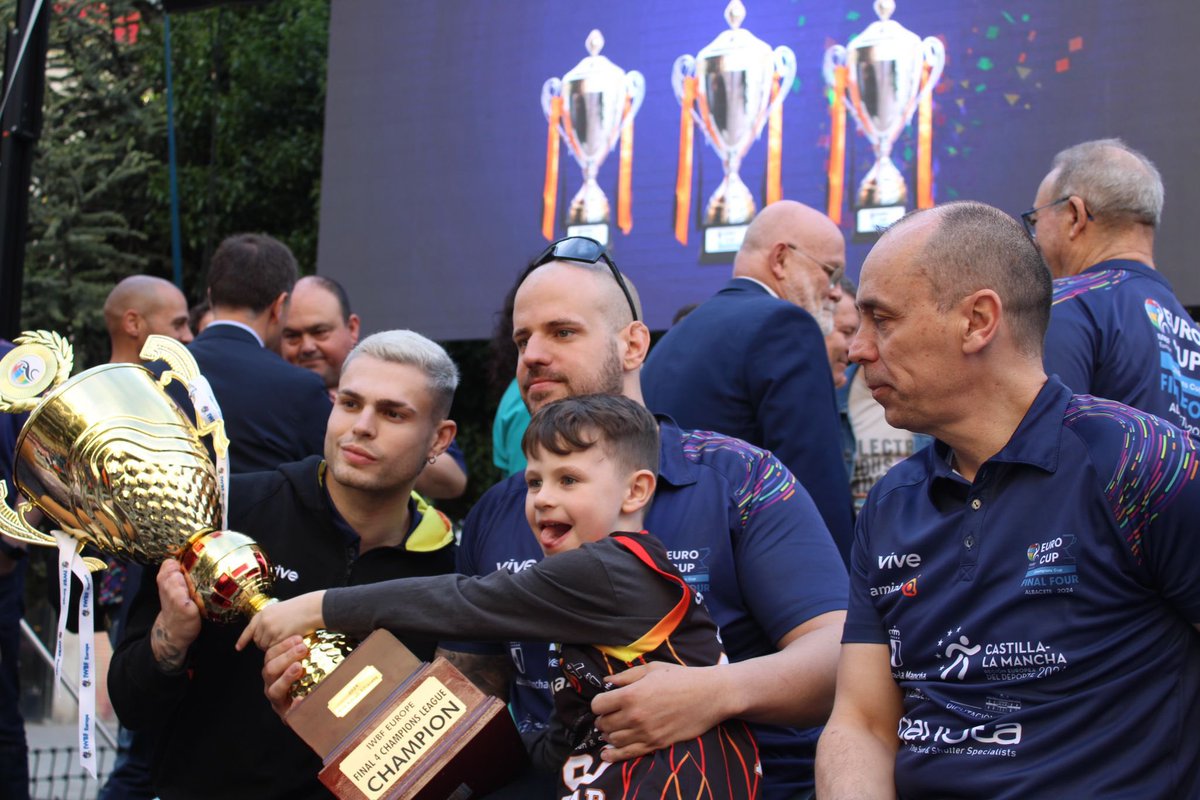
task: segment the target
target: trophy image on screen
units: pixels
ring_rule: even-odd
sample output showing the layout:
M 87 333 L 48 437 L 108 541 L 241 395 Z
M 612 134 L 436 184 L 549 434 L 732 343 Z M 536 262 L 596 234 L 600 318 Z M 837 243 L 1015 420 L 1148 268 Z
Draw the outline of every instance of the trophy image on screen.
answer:
M 674 63 L 671 82 L 682 108 L 680 158 L 676 203 L 676 238 L 686 245 L 691 188 L 693 121 L 700 126 L 707 141 L 721 159 L 725 176 L 708 201 L 704 213 L 704 255 L 731 254 L 738 250 L 746 228 L 758 209 L 753 196 L 738 172 L 744 157 L 771 117 L 768 151 L 767 182 L 767 204 L 780 198 L 781 106 L 795 79 L 796 61 L 793 51 L 784 45 L 773 49 L 741 26 L 747 11 L 741 0 L 731 0 L 724 12 L 729 27 L 695 55 L 681 55 Z
M 584 183 L 570 202 L 567 217 L 567 234 L 573 236 L 587 236 L 607 245 L 609 241 L 610 203 L 596 180 L 601 165 L 620 140 L 621 148 L 618 188 L 618 225 L 625 234 L 632 228 L 631 206 L 632 123 L 645 97 L 645 80 L 640 72 L 633 70 L 626 72 L 600 53 L 605 39 L 599 30 L 592 30 L 584 43 L 589 54 L 561 78 L 553 77 L 544 82 L 541 99 L 542 107 L 549 124 L 545 207 L 543 231 L 547 239 L 554 239 L 554 208 L 557 194 L 558 136 L 563 141 L 582 170 Z
M 151 335 L 141 353 L 143 360 L 161 360 L 170 367 L 158 379 L 143 365 L 122 363 L 97 366 L 69 379 L 73 355 L 70 345 L 55 333 L 33 330 L 16 339 L 17 346 L 0 361 L 0 412 L 30 413 L 16 441 L 13 482 L 26 499 L 14 510 L 0 502 L 0 533 L 34 545 L 59 546 L 58 540 L 37 530 L 27 522 L 30 504 L 40 510 L 77 543 L 76 553 L 88 544 L 107 554 L 154 566 L 171 557 L 180 561 L 192 596 L 206 618 L 227 623 L 253 614 L 271 603 L 272 571 L 267 557 L 250 536 L 224 528 L 225 491 L 222 476 L 200 437 L 210 433 L 219 462 L 227 444 L 218 407 L 190 352 L 174 339 Z M 291 694 L 306 699 L 293 707 L 289 724 L 326 760 L 320 778 L 342 798 L 393 797 L 447 798 L 457 791 L 480 792 L 501 784 L 506 774 L 520 767 L 525 752 L 502 700 L 484 696 L 443 658 L 424 666 L 387 631 L 375 631 L 358 649 L 341 634 L 318 630 L 305 638 L 310 652 Z M 356 738 L 369 738 L 393 717 L 398 706 L 409 722 L 424 719 L 420 747 L 409 746 L 404 769 L 379 759 L 378 740 L 363 754 Z M 173 379 L 185 384 L 197 413 L 195 425 L 165 390 Z M 339 768 L 345 755 L 352 755 L 356 778 Z M 9 488 L 0 480 L 0 501 Z
M 910 206 L 906 181 L 890 157 L 894 144 L 921 103 L 918 140 L 918 207 L 932 207 L 931 164 L 931 94 L 945 67 L 945 51 L 942 42 L 934 37 L 921 38 L 890 18 L 895 9 L 894 0 L 875 0 L 874 9 L 879 18 L 846 46 L 834 45 L 825 52 L 823 70 L 826 83 L 833 91 L 834 114 L 830 164 L 830 216 L 839 221 L 844 153 L 844 122 L 838 123 L 846 103 L 860 130 L 870 142 L 876 159 L 855 192 L 855 233 L 870 235 L 900 218 Z

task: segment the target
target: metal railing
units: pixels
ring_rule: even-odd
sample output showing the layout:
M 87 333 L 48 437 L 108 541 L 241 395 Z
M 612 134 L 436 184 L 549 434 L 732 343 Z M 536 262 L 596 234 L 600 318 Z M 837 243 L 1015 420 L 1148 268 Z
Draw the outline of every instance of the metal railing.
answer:
M 92 800 L 97 797 L 100 788 L 104 783 L 115 759 L 115 750 L 101 745 L 96 752 L 98 780 L 93 778 L 79 765 L 78 750 L 74 747 L 45 747 L 31 748 L 29 752 L 29 788 L 31 800 Z
M 99 720 L 94 720 L 95 730 L 108 746 L 102 744 L 96 748 L 97 779 L 92 779 L 79 763 L 78 748 L 71 746 L 34 747 L 29 750 L 29 775 L 31 800 L 89 800 L 96 797 L 113 765 L 117 747 L 116 736 Z M 53 670 L 54 658 L 26 620 L 20 622 L 22 633 L 43 661 Z M 65 676 L 60 676 L 60 683 L 78 704 L 78 690 Z

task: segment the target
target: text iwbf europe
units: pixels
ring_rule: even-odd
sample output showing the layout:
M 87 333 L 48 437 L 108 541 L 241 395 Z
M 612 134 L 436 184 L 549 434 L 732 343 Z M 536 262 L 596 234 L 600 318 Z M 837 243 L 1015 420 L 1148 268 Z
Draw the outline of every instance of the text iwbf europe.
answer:
M 407 772 L 432 745 L 445 734 L 466 711 L 466 704 L 454 695 L 437 678 L 429 677 L 383 719 L 381 723 L 340 763 L 339 768 L 363 794 L 372 800 L 380 797 Z

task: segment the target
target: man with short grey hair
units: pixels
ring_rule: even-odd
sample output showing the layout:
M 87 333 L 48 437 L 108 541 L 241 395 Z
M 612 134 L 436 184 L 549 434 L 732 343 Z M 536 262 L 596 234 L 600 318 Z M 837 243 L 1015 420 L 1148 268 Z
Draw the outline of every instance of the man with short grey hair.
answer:
M 326 430 L 323 453 L 270 471 L 232 477 L 229 526 L 256 539 L 274 567 L 274 596 L 284 599 L 318 589 L 453 572 L 453 531 L 447 519 L 412 492 L 415 480 L 429 460 L 444 452 L 457 428 L 446 416 L 459 378 L 456 366 L 440 346 L 411 331 L 387 331 L 364 339 L 348 356 Z M 177 561 L 170 560 L 145 580 L 131 612 L 127 637 L 113 657 L 108 684 L 114 707 L 127 727 L 152 732 L 156 747 L 152 764 L 155 788 L 164 800 L 191 798 L 327 798 L 329 793 L 318 781 L 321 759 L 278 719 L 261 690 L 261 655 L 232 648 L 242 625 L 221 625 L 202 620 Z M 421 659 L 432 660 L 435 642 L 409 637 L 404 642 Z M 195 753 L 205 752 L 206 769 L 195 769 Z M 300 671 L 297 662 L 288 674 L 293 681 Z M 231 719 L 236 719 L 236 735 L 228 734 Z
M 863 319 L 849 351 L 890 425 L 935 436 L 935 443 L 895 466 L 874 485 L 857 520 L 834 708 L 818 745 L 817 796 L 823 800 L 879 798 L 1200 798 L 1200 578 L 1194 522 L 1200 508 L 1197 441 L 1162 419 L 1113 401 L 1073 392 L 1043 370 L 1041 344 L 1050 315 L 1051 281 L 1037 250 L 1012 216 L 979 202 L 957 202 L 909 214 L 885 232 L 863 263 L 857 301 Z
M 1055 280 L 1051 321 L 1046 340 L 1044 362 L 1047 373 L 1055 374 L 1074 391 L 1114 399 L 1162 417 L 1194 434 L 1200 431 L 1200 332 L 1155 266 L 1153 256 L 1154 235 L 1162 215 L 1163 183 L 1154 163 L 1116 138 L 1077 144 L 1060 152 L 1039 188 L 1032 208 L 1021 216 L 1029 233 L 1035 238 Z

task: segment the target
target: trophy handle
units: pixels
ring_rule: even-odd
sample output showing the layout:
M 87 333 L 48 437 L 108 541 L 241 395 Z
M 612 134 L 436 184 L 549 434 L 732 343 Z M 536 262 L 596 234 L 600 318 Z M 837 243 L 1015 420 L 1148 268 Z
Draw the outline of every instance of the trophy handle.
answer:
M 945 48 L 941 40 L 936 37 L 931 36 L 922 40 L 924 62 L 929 63 L 931 67 L 929 79 L 918 99 L 922 99 L 933 91 L 939 81 L 945 67 Z
M 685 54 L 677 58 L 674 63 L 672 70 L 671 82 L 677 100 L 682 106 L 683 96 L 683 82 L 685 78 L 694 76 L 696 64 L 693 56 Z
M 159 378 L 159 384 L 165 387 L 174 377 L 186 386 L 200 374 L 198 366 L 186 347 L 173 338 L 160 335 L 149 335 L 139 355 L 143 361 L 163 360 L 170 368 Z
M 562 87 L 561 79 L 554 77 L 545 81 L 543 85 L 541 96 L 541 102 L 545 117 L 548 121 L 551 116 L 551 102 L 553 98 L 561 95 Z
M 645 79 L 642 73 L 636 70 L 632 70 L 626 73 L 626 86 L 628 95 L 631 101 L 627 119 L 631 119 L 635 117 L 639 110 L 644 100 L 646 88 Z
M 781 105 L 794 83 L 797 70 L 797 63 L 795 53 L 791 48 L 782 45 L 775 48 L 774 53 L 775 71 L 780 77 L 780 84 L 775 100 L 768 108 L 768 115 L 777 107 Z
M 32 526 L 25 520 L 24 513 L 30 504 L 23 502 L 19 504 L 19 511 L 9 507 L 5 501 L 8 494 L 8 486 L 6 481 L 0 479 L 0 533 L 17 540 L 30 544 L 42 546 L 57 547 L 56 540 L 52 536 L 43 533 Z
M 823 76 L 827 87 L 833 89 L 836 83 L 834 71 L 836 67 L 845 66 L 847 61 L 847 52 L 845 47 L 839 44 L 835 44 L 827 49 L 824 54 L 822 69 Z

